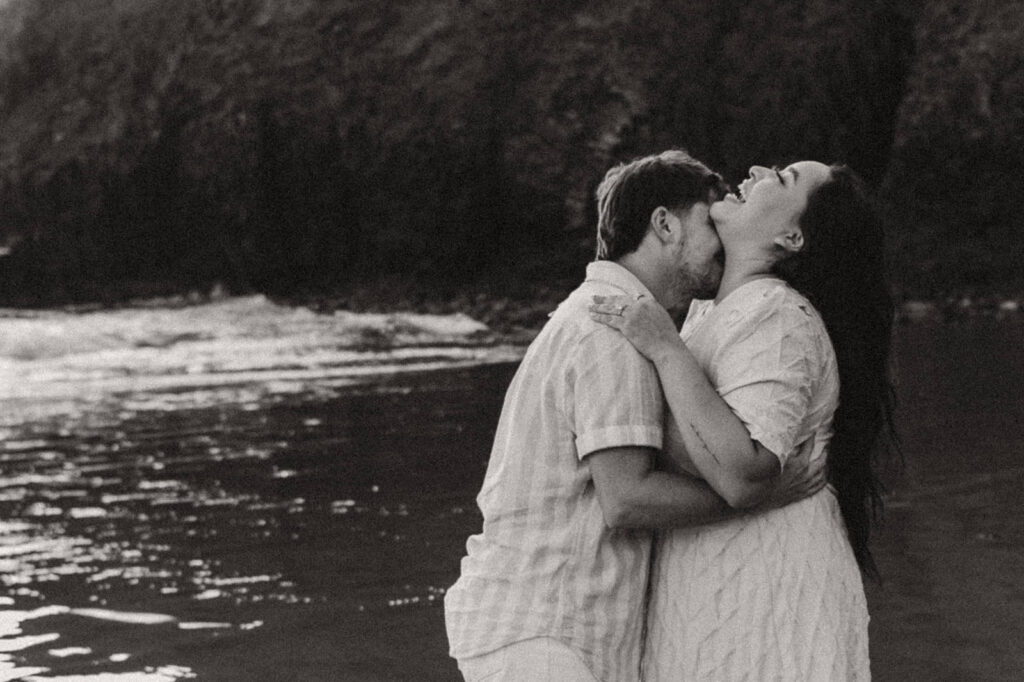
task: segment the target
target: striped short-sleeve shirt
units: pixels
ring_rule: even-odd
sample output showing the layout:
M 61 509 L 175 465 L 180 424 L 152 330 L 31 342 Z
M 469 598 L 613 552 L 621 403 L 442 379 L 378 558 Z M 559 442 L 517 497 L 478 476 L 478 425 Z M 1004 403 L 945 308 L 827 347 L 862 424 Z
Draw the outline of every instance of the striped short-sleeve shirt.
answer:
M 458 580 L 444 598 L 451 655 L 461 659 L 488 653 L 508 644 L 538 636 L 554 637 L 576 650 L 600 681 L 637 680 L 651 538 L 649 531 L 607 528 L 584 457 L 601 449 L 622 446 L 661 448 L 664 410 L 662 394 L 655 369 L 616 331 L 591 320 L 587 311 L 593 295 L 651 294 L 626 268 L 604 260 L 588 265 L 586 281 L 561 304 L 529 349 L 508 390 L 478 503 L 484 519 L 482 533 L 470 537 Z

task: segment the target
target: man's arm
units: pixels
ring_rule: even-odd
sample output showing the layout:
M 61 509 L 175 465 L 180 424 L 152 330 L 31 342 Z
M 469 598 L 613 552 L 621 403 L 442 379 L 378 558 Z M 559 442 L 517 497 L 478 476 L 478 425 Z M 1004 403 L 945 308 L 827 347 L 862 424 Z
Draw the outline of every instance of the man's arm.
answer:
M 586 457 L 594 483 L 596 494 L 607 525 L 612 528 L 663 528 L 697 526 L 738 515 L 706 482 L 683 475 L 655 470 L 652 463 L 657 450 L 644 447 L 616 447 L 597 451 Z
M 597 451 L 586 457 L 594 483 L 597 496 L 607 525 L 613 528 L 672 528 L 698 526 L 737 516 L 742 512 L 729 504 L 704 481 L 685 475 L 656 470 L 652 466 L 656 450 L 644 447 L 616 447 Z M 765 499 L 756 509 L 761 510 L 781 507 L 804 498 L 822 488 L 826 482 L 825 471 L 807 472 L 807 455 L 790 457 L 779 476 L 766 486 Z

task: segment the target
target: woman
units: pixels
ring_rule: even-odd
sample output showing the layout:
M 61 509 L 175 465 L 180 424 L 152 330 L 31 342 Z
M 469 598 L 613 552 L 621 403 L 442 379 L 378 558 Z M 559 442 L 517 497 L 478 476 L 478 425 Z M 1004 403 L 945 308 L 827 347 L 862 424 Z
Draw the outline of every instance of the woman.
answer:
M 697 473 L 735 507 L 755 505 L 789 457 L 806 457 L 812 467 L 828 467 L 830 487 L 791 506 L 698 528 L 673 531 L 662 535 L 654 563 L 644 667 L 647 680 L 848 680 L 869 678 L 866 602 L 858 566 L 870 575 L 876 572 L 867 544 L 870 518 L 880 501 L 871 455 L 889 434 L 891 405 L 887 366 L 893 307 L 884 278 L 882 228 L 859 179 L 847 168 L 804 160 L 781 171 L 754 166 L 738 191 L 710 207 L 727 259 L 716 300 L 694 302 L 679 336 L 666 312 L 651 301 L 606 300 L 592 307 L 595 318 L 617 328 L 656 365 L 684 452 L 669 442 L 666 448 L 681 469 Z M 723 448 L 714 429 L 696 428 L 688 421 L 685 382 L 702 381 L 697 370 L 702 370 L 750 434 L 746 447 Z

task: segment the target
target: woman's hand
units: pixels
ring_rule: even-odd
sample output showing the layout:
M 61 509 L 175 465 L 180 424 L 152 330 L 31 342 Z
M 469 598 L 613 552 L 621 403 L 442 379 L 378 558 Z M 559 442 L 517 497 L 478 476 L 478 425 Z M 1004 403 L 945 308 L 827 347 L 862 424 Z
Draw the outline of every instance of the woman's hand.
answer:
M 657 361 L 658 354 L 676 345 L 682 344 L 672 319 L 668 312 L 652 298 L 641 295 L 637 297 L 621 296 L 593 296 L 593 304 L 589 307 L 591 318 L 619 330 L 641 354 L 653 361 Z

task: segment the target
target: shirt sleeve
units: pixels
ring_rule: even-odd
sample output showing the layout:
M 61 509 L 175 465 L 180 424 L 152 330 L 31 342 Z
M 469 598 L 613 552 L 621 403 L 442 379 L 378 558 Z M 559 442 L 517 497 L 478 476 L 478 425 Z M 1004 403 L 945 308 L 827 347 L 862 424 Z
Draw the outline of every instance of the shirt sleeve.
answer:
M 803 310 L 793 305 L 793 311 L 780 307 L 745 315 L 734 323 L 723 341 L 714 363 L 716 368 L 715 384 L 722 397 L 747 427 L 751 437 L 776 455 L 783 466 L 804 438 L 804 425 L 810 409 L 814 388 L 821 363 L 819 347 L 815 338 L 816 330 Z
M 618 331 L 602 327 L 587 335 L 578 348 L 569 378 L 572 400 L 571 410 L 577 454 L 580 459 L 601 449 L 626 446 L 662 447 L 664 410 L 662 392 L 656 370 Z

